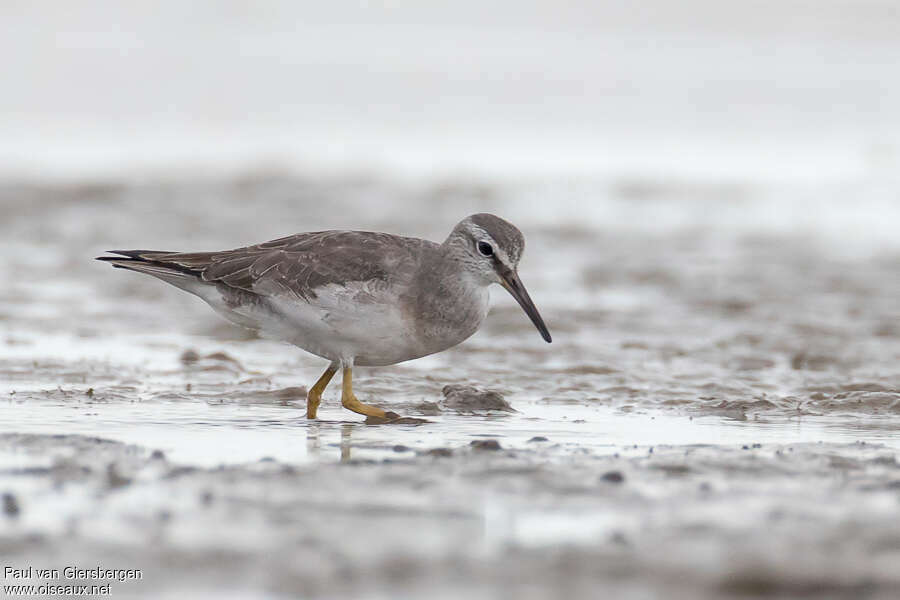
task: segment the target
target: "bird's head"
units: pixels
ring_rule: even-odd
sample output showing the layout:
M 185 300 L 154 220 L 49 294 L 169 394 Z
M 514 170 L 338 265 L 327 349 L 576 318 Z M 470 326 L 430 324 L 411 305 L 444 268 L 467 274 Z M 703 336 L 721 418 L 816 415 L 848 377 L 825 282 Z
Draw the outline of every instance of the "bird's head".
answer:
M 466 272 L 473 276 L 478 283 L 485 286 L 496 283 L 504 287 L 516 300 L 534 324 L 545 341 L 550 343 L 552 339 L 548 329 L 518 275 L 517 270 L 524 248 L 524 238 L 521 232 L 510 223 L 492 214 L 481 213 L 467 217 L 457 224 L 445 243 L 454 257 L 462 263 Z

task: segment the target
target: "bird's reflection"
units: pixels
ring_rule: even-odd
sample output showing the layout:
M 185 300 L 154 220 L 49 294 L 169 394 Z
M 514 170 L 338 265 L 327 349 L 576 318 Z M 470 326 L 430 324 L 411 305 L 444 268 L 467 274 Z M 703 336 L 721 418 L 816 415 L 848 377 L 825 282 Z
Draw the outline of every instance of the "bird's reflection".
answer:
M 341 441 L 340 445 L 341 453 L 341 462 L 348 462 L 351 457 L 351 452 L 352 442 L 351 437 L 354 426 L 353 424 L 345 423 L 341 425 Z
M 322 436 L 327 433 L 327 428 L 324 432 L 322 428 L 328 425 L 321 422 L 314 423 L 310 423 L 306 429 L 307 433 L 307 453 L 309 457 L 317 460 L 327 458 L 322 456 Z M 342 423 L 340 426 L 340 458 L 341 462 L 347 462 L 351 461 L 352 435 L 356 425 L 352 423 Z M 328 444 L 333 447 L 334 444 Z
M 308 456 L 318 459 L 320 454 L 320 424 L 317 422 L 313 422 L 308 425 L 307 430 L 307 452 Z

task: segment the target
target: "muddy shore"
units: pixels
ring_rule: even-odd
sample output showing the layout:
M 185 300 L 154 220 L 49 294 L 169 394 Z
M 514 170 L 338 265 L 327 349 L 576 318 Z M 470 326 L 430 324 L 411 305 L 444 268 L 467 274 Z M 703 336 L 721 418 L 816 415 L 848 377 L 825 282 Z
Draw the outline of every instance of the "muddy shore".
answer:
M 466 181 L 423 184 L 259 174 L 227 180 L 0 186 L 0 246 L 5 262 L 0 289 L 0 565 L 142 569 L 142 581 L 111 582 L 114 596 L 143 597 L 520 598 L 896 597 L 900 559 L 900 312 L 900 248 L 883 238 L 836 238 L 827 224 L 845 205 L 824 203 L 818 226 L 784 228 L 772 197 L 787 197 L 789 189 L 696 184 L 686 199 L 684 184 L 645 184 L 640 200 L 623 184 L 585 186 L 579 210 L 547 217 L 534 187 Z M 498 213 L 522 226 L 528 245 L 520 272 L 555 336 L 548 347 L 501 289 L 483 331 L 449 352 L 394 367 L 358 371 L 359 398 L 429 423 L 371 427 L 340 409 L 335 390 L 327 391 L 317 423 L 304 419 L 305 391 L 324 365 L 296 349 L 251 335 L 218 320 L 203 304 L 154 280 L 112 270 L 90 259 L 108 248 L 208 249 L 233 247 L 298 231 L 350 226 L 441 239 L 460 216 L 480 209 Z M 468 386 L 489 394 L 474 402 L 463 387 Z

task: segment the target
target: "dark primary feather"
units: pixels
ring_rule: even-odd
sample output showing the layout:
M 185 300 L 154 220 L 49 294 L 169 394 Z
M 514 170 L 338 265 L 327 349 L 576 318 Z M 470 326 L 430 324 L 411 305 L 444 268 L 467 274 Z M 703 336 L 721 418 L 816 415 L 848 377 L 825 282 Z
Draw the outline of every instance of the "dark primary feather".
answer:
M 194 277 L 205 283 L 220 285 L 249 292 L 271 294 L 289 293 L 308 301 L 316 297 L 316 289 L 332 283 L 343 284 L 352 281 L 371 281 L 387 283 L 391 280 L 413 277 L 424 248 L 438 246 L 432 242 L 382 233 L 354 231 L 324 231 L 298 234 L 238 249 L 216 252 L 182 253 L 140 250 L 110 251 L 121 256 L 97 258 L 119 267 L 150 272 L 155 268 Z

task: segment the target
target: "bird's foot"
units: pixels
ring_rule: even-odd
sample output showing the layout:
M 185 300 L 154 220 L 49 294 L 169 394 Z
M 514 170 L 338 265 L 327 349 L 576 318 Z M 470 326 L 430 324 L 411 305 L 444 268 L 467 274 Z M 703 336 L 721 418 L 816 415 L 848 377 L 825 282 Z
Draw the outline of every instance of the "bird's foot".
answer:
M 380 408 L 362 403 L 356 397 L 353 392 L 352 381 L 352 369 L 346 366 L 343 371 L 342 394 L 341 399 L 343 407 L 359 414 L 366 415 L 366 424 L 400 424 L 421 423 L 425 420 L 403 417 L 393 412 L 385 411 Z
M 372 418 L 376 418 L 383 419 L 390 418 L 389 415 L 394 415 L 394 413 L 390 413 L 383 410 L 383 409 L 360 402 L 355 396 L 345 394 L 342 398 L 342 406 L 351 411 Z

